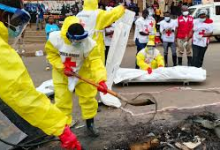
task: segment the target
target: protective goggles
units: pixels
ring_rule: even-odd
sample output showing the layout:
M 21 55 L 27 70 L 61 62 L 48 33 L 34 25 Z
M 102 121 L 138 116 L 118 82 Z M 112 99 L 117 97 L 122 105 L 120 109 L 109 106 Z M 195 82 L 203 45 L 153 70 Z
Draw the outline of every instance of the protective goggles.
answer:
M 2 10 L 6 12 L 13 14 L 11 16 L 9 13 L 8 22 L 5 22 L 11 30 L 15 32 L 17 35 L 21 33 L 22 32 L 24 27 L 27 25 L 31 18 L 28 12 L 27 13 L 24 9 L 20 9 L 12 7 L 2 4 L 0 4 L 0 10 Z
M 86 31 L 85 30 L 84 34 L 80 35 L 72 35 L 67 32 L 67 36 L 69 40 L 70 39 L 72 41 L 79 41 L 84 39 L 88 37 L 88 32 Z

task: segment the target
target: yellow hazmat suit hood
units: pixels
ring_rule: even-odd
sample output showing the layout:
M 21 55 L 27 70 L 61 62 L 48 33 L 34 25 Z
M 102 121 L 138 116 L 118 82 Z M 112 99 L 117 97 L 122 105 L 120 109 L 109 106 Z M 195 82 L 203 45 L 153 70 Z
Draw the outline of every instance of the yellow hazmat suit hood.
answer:
M 80 23 L 80 21 L 77 17 L 73 16 L 69 16 L 71 17 L 67 17 L 64 21 L 63 25 L 61 29 L 61 36 L 64 40 L 66 44 L 70 45 L 71 43 L 66 36 L 67 32 L 68 32 L 68 28 L 73 24 L 78 23 Z
M 98 0 L 84 0 L 83 10 L 87 11 L 96 10 L 98 9 Z

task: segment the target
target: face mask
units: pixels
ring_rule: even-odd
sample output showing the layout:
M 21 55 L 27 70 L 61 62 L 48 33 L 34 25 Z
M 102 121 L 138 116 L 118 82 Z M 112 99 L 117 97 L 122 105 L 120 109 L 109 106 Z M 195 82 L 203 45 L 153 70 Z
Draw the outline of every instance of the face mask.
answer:
M 148 53 L 153 56 L 154 54 L 154 47 L 149 47 L 148 49 Z
M 80 47 L 82 44 L 82 42 L 80 41 L 72 41 L 72 46 L 76 47 Z
M 188 11 L 184 11 L 183 14 L 183 16 L 186 16 L 190 13 Z
M 203 22 L 207 19 L 205 18 L 199 18 L 200 23 L 201 22 Z
M 168 22 L 170 21 L 170 17 L 165 17 L 164 20 Z

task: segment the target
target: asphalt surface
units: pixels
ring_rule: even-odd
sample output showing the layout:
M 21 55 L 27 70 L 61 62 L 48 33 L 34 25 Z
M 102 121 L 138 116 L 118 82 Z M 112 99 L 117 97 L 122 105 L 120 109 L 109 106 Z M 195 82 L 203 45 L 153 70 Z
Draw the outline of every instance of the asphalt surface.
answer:
M 155 95 L 157 99 L 160 103 L 159 104 L 161 108 L 172 106 L 184 107 L 185 106 L 192 106 L 217 102 L 219 102 L 220 98 L 216 92 L 209 92 L 193 91 L 189 90 L 185 91 L 171 90 L 173 91 L 167 91 L 160 94 Z M 187 88 L 201 89 L 216 88 L 220 87 L 220 82 L 219 78 L 220 70 L 219 63 L 220 65 L 220 48 L 219 50 L 220 43 L 213 41 L 210 45 L 205 56 L 204 67 L 207 71 L 207 80 L 202 83 L 191 83 Z M 134 93 L 153 92 L 157 92 L 165 90 L 169 88 L 178 87 L 187 87 L 180 83 L 129 83 L 129 86 L 116 85 L 113 89 L 118 92 L 122 93 L 130 93 L 128 94 Z M 24 62 L 27 67 L 30 74 L 36 86 L 38 86 L 44 81 L 51 79 L 51 71 L 45 71 L 46 63 L 45 57 L 23 57 Z M 136 47 L 127 47 L 125 55 L 122 62 L 121 67 L 130 68 L 134 68 L 135 64 L 135 59 Z M 172 66 L 171 55 L 168 60 L 170 60 L 169 65 Z M 43 49 L 41 45 L 39 49 Z M 162 51 L 162 47 L 158 47 Z M 186 65 L 186 58 L 184 62 Z
M 169 107 L 171 111 L 165 111 L 165 113 L 158 113 L 154 121 L 165 120 L 169 123 L 169 118 L 180 120 L 196 112 L 210 111 L 219 114 L 219 113 L 215 107 L 219 108 L 220 96 L 219 97 L 220 87 L 220 82 L 219 78 L 220 70 L 219 63 L 220 65 L 220 54 L 219 49 L 220 43 L 213 41 L 210 45 L 205 56 L 204 67 L 207 71 L 207 80 L 202 83 L 191 83 L 187 86 L 183 85 L 183 83 L 132 83 L 127 86 L 119 85 L 114 85 L 113 90 L 130 98 L 141 93 L 152 92 L 158 104 L 158 110 L 162 110 Z M 151 119 L 152 115 L 144 115 L 137 117 L 132 117 L 125 113 L 120 109 L 102 106 L 100 111 L 96 117 L 96 126 L 100 129 L 101 137 L 94 139 L 89 138 L 84 128 L 74 129 L 74 133 L 76 133 L 81 143 L 89 149 L 102 149 L 107 145 L 111 145 L 115 142 L 115 137 L 121 137 L 121 142 L 128 138 L 125 133 L 127 133 L 126 126 L 135 126 L 131 130 L 135 133 L 141 122 L 144 126 L 149 124 L 149 119 Z M 51 79 L 51 71 L 45 71 L 46 63 L 45 55 L 42 57 L 23 57 L 24 62 L 27 67 L 30 74 L 36 87 L 40 85 L 44 81 Z M 121 67 L 130 68 L 134 68 L 135 64 L 135 59 L 136 47 L 127 47 L 126 52 Z M 84 125 L 84 121 L 81 118 L 81 112 L 76 98 L 74 96 L 74 104 L 73 113 L 74 119 L 79 120 L 79 126 Z M 152 106 L 142 107 L 125 106 L 134 113 L 146 113 L 153 110 Z M 59 150 L 60 144 L 58 143 L 52 143 L 42 147 L 42 150 L 50 149 Z M 40 51 L 43 47 L 43 45 L 37 45 L 33 48 Z M 176 87 L 186 88 L 189 90 L 177 90 Z M 212 106 L 199 108 L 198 107 L 208 105 Z M 172 108 L 177 108 L 182 110 L 176 111 Z M 170 60 L 169 64 L 172 65 L 170 56 Z M 113 129 L 118 128 L 118 132 Z M 183 63 L 186 64 L 186 58 Z M 162 51 L 162 47 L 158 47 Z

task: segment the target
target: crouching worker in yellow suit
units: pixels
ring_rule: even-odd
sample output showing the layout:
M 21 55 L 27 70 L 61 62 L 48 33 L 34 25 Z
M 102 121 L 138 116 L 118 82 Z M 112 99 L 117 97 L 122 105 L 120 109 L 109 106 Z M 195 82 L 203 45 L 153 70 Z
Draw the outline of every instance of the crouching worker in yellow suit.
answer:
M 155 47 L 154 36 L 150 37 L 149 36 L 149 41 L 146 48 L 143 49 L 138 53 L 136 57 L 137 61 L 137 65 L 139 66 L 141 70 L 145 70 L 149 73 L 147 74 L 151 74 L 153 70 L 151 69 L 155 69 L 159 67 L 164 67 L 164 59 L 160 52 Z
M 101 59 L 100 53 L 97 46 L 96 42 L 89 37 L 87 31 L 85 31 L 78 18 L 74 16 L 72 16 L 65 19 L 63 26 L 61 31 L 56 31 L 50 34 L 49 39 L 46 45 L 47 58 L 53 67 L 53 79 L 55 90 L 55 105 L 70 118 L 70 124 L 72 120 L 72 99 L 74 88 L 76 94 L 79 98 L 79 105 L 81 106 L 82 116 L 83 119 L 86 120 L 87 128 L 91 136 L 95 137 L 99 136 L 98 130 L 94 126 L 94 118 L 97 113 L 98 104 L 95 98 L 97 92 L 96 88 L 91 85 L 84 82 L 72 76 L 72 72 L 76 72 L 81 76 L 87 79 L 89 79 L 99 84 L 100 86 L 98 90 L 103 92 L 105 95 L 107 92 L 107 87 L 105 83 L 107 76 L 106 71 Z
M 38 92 L 37 92 L 25 66 L 17 53 L 8 43 L 8 39 L 18 37 L 22 32 L 27 24 L 30 20 L 30 16 L 27 12 L 22 9 L 23 4 L 22 0 L 1 0 L 0 5 L 0 50 L 0 84 L 1 82 L 0 91 L 0 97 L 4 103 L 8 105 L 11 108 L 20 116 L 32 125 L 39 128 L 47 134 L 52 135 L 58 136 L 61 142 L 63 148 L 81 150 L 81 146 L 76 137 L 72 132 L 68 126 L 68 118 L 62 111 L 52 104 L 48 98 L 44 95 Z

